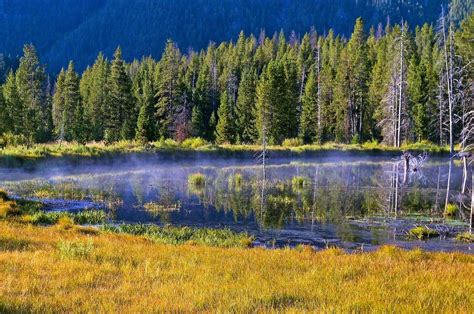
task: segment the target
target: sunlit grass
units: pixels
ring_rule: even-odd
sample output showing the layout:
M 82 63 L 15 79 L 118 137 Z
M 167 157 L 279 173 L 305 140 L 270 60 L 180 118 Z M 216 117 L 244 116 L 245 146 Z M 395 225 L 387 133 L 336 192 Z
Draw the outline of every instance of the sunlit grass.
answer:
M 431 229 L 427 227 L 421 226 L 419 226 L 414 228 L 409 231 L 409 236 L 416 238 L 421 240 L 430 238 L 434 237 L 439 236 L 439 233 L 435 230 Z
M 193 173 L 188 176 L 188 184 L 194 186 L 204 186 L 206 182 L 206 177 L 204 174 L 200 173 Z
M 93 142 L 85 144 L 73 143 L 58 143 L 36 144 L 29 147 L 24 145 L 14 146 L 9 146 L 0 151 L 0 158 L 7 158 L 34 159 L 48 157 L 60 157 L 75 156 L 90 157 L 106 155 L 133 153 L 166 152 L 191 152 L 195 151 L 228 153 L 237 152 L 253 152 L 261 150 L 261 145 L 213 145 L 200 138 L 190 138 L 181 143 L 168 139 L 145 144 L 133 141 L 121 141 L 111 144 L 107 144 L 103 142 Z M 439 153 L 448 153 L 450 148 L 446 146 L 442 147 L 426 141 L 415 143 L 404 144 L 399 148 L 388 146 L 375 141 L 371 141 L 361 144 L 348 144 L 334 143 L 330 142 L 322 144 L 303 145 L 298 139 L 287 139 L 285 143 L 279 146 L 269 146 L 267 150 L 276 152 L 281 151 L 285 151 L 297 153 L 325 151 L 346 151 L 353 152 L 364 151 L 371 152 L 399 152 L 407 150 L 418 152 Z
M 1 237 L 0 244 L 0 312 L 117 312 L 128 313 L 151 312 L 264 312 L 268 311 L 313 312 L 364 312 L 469 313 L 474 306 L 472 278 L 474 271 L 474 256 L 457 253 L 427 253 L 420 250 L 406 251 L 386 246 L 373 253 L 348 254 L 336 249 L 317 252 L 309 248 L 297 250 L 281 249 L 274 250 L 235 248 L 220 248 L 197 245 L 167 245 L 157 244 L 147 238 L 120 234 L 101 233 L 86 235 L 74 229 L 46 228 L 0 222 Z

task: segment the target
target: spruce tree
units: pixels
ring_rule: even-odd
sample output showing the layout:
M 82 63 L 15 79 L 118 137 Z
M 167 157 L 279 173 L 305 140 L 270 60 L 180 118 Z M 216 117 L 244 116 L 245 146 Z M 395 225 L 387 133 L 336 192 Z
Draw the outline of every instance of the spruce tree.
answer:
M 317 112 L 319 104 L 318 101 L 318 93 L 317 80 L 314 71 L 311 71 L 307 81 L 302 99 L 302 110 L 300 119 L 299 136 L 305 144 L 309 144 L 315 142 L 318 138 L 318 119 Z
M 25 45 L 23 51 L 23 55 L 20 59 L 20 63 L 16 73 L 16 85 L 23 110 L 23 119 L 22 123 L 23 133 L 31 144 L 35 142 L 43 142 L 49 140 L 49 122 L 50 118 L 49 115 L 51 111 L 48 105 L 46 91 L 46 76 L 44 68 L 40 63 L 35 49 L 33 45 Z
M 113 142 L 122 139 L 130 139 L 134 137 L 134 131 L 136 124 L 134 105 L 135 105 L 131 91 L 131 82 L 126 71 L 120 47 L 118 47 L 114 55 L 114 59 L 112 63 L 110 76 L 108 80 L 108 84 L 109 96 L 105 106 L 106 110 L 104 111 L 105 117 L 105 138 L 107 142 Z
M 232 143 L 234 134 L 234 129 L 232 126 L 231 111 L 229 107 L 229 99 L 228 95 L 225 90 L 221 96 L 221 100 L 220 105 L 217 112 L 218 117 L 218 121 L 216 126 L 215 137 L 217 144 Z
M 139 99 L 139 104 L 140 108 L 138 116 L 136 134 L 135 136 L 136 140 L 142 143 L 146 143 L 153 140 L 155 136 L 155 130 L 154 107 L 155 103 L 154 94 L 152 83 L 150 79 L 145 79 L 143 83 L 142 92 Z
M 13 71 L 9 71 L 6 81 L 3 87 L 3 96 L 5 107 L 5 119 L 7 119 L 6 123 L 8 131 L 12 132 L 14 134 L 19 135 L 23 134 L 23 105 L 20 98 L 16 84 L 16 80 Z
M 243 72 L 241 81 L 239 87 L 236 109 L 237 133 L 238 139 L 240 143 L 254 143 L 258 137 L 258 131 L 256 127 L 256 84 L 257 78 L 255 69 L 246 68 Z
M 52 117 L 54 129 L 54 133 L 57 139 L 61 140 L 59 141 L 65 140 L 65 129 L 66 125 L 65 125 L 63 117 L 64 111 L 64 85 L 66 73 L 62 68 L 56 80 L 54 95 L 53 96 L 53 100 Z
M 61 124 L 64 129 L 65 140 L 72 141 L 84 142 L 84 135 L 83 112 L 79 86 L 79 79 L 78 75 L 75 71 L 73 62 L 71 61 L 66 72 L 64 80 L 62 93 L 63 103 L 62 121 Z
M 156 110 L 156 115 L 159 121 L 158 132 L 160 137 L 168 138 L 172 134 L 173 130 L 175 115 L 182 93 L 180 81 L 180 71 L 181 55 L 175 44 L 169 40 L 166 45 L 162 58 L 159 63 L 156 79 L 156 95 L 157 99 Z

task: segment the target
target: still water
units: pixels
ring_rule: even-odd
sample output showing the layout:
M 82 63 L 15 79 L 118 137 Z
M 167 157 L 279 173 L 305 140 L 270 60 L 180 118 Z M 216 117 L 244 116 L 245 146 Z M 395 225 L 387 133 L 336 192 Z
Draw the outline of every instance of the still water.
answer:
M 255 235 L 255 246 L 278 247 L 305 244 L 321 247 L 335 246 L 353 250 L 369 250 L 383 244 L 394 244 L 407 248 L 420 247 L 430 250 L 458 250 L 470 252 L 472 245 L 454 241 L 454 234 L 468 230 L 470 203 L 470 179 L 466 184 L 467 188 L 462 195 L 463 178 L 461 165 L 442 159 L 430 158 L 415 172 L 405 175 L 402 163 L 388 157 L 344 157 L 343 159 L 301 158 L 270 159 L 265 169 L 254 159 L 237 160 L 219 159 L 199 161 L 178 161 L 144 160 L 88 165 L 39 166 L 29 170 L 0 168 L 0 186 L 20 197 L 40 199 L 52 210 L 66 210 L 77 211 L 87 207 L 105 208 L 110 211 L 113 222 L 167 224 L 231 229 Z M 416 226 L 427 226 L 440 232 L 441 236 L 427 241 L 412 240 L 407 237 L 408 230 Z M 456 205 L 459 210 L 453 217 L 447 218 L 443 214 L 446 203 Z M 204 175 L 204 183 L 196 184 L 190 181 L 190 176 L 197 173 Z

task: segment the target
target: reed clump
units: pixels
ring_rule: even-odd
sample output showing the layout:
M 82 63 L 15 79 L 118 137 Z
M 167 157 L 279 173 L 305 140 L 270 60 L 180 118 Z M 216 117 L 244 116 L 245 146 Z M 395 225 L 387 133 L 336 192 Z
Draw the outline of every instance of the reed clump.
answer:
M 192 173 L 194 174 L 190 174 L 188 178 L 188 184 L 193 186 L 200 187 L 204 186 L 206 183 L 206 177 L 204 174 L 200 173 Z
M 434 237 L 439 236 L 439 232 L 430 228 L 422 226 L 419 226 L 414 228 L 409 231 L 409 236 L 412 237 L 422 240 L 428 239 Z

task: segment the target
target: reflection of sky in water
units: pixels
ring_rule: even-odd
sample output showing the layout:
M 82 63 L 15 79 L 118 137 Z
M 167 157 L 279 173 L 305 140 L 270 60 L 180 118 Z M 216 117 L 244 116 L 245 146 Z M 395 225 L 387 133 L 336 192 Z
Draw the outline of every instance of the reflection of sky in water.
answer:
M 258 243 L 281 246 L 287 244 L 306 243 L 319 246 L 334 245 L 356 248 L 363 245 L 367 248 L 377 244 L 394 243 L 407 247 L 420 246 L 430 249 L 469 249 L 469 245 L 457 243 L 450 239 L 445 240 L 415 241 L 404 241 L 406 232 L 417 224 L 428 225 L 445 233 L 464 231 L 467 227 L 462 222 L 468 219 L 467 209 L 449 222 L 443 218 L 450 164 L 431 160 L 419 171 L 404 179 L 402 164 L 398 168 L 390 158 L 384 161 L 379 159 L 360 162 L 342 160 L 332 163 L 308 159 L 298 163 L 287 160 L 272 160 L 266 171 L 264 196 L 262 202 L 262 169 L 253 162 L 230 163 L 225 161 L 203 162 L 198 165 L 191 163 L 158 163 L 136 166 L 117 165 L 105 167 L 44 169 L 29 174 L 21 173 L 17 177 L 25 181 L 9 182 L 8 178 L 1 184 L 23 196 L 47 183 L 61 191 L 61 186 L 68 186 L 90 193 L 102 193 L 105 198 L 119 198 L 122 202 L 114 202 L 114 219 L 127 222 L 158 223 L 215 227 L 227 227 L 240 231 L 247 231 L 257 236 Z M 448 202 L 470 206 L 470 198 L 460 195 L 462 180 L 462 168 L 453 164 L 451 170 Z M 199 172 L 206 176 L 206 184 L 201 186 L 188 185 L 188 175 Z M 0 179 L 6 174 L 6 170 L 0 170 Z

